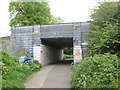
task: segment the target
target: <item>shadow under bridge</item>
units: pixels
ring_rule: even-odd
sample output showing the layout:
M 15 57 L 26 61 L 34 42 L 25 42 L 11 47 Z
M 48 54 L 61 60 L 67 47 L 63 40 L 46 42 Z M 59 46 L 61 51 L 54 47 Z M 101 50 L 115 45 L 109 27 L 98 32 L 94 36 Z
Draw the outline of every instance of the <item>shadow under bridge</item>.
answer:
M 41 41 L 41 60 L 40 60 L 43 65 L 48 65 L 46 64 L 61 62 L 59 61 L 63 60 L 63 54 L 64 56 L 63 51 L 63 49 L 67 47 L 73 47 L 73 38 L 69 38 L 63 37 L 65 38 L 42 38 Z

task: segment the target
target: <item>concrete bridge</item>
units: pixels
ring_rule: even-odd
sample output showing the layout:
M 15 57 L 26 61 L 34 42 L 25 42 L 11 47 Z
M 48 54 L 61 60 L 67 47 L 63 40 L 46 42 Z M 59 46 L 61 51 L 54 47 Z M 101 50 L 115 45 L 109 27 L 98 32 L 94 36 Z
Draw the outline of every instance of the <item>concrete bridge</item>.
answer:
M 88 22 L 76 22 L 72 23 L 57 24 L 47 25 L 40 25 L 28 26 L 16 27 L 12 27 L 12 31 L 11 40 L 15 40 L 14 41 L 25 49 L 33 49 L 34 54 L 33 56 L 35 60 L 37 60 L 44 65 L 51 63 L 54 63 L 59 61 L 63 59 L 63 48 L 68 47 L 73 47 L 74 57 L 74 61 L 80 61 L 83 57 L 83 53 L 85 53 L 87 49 L 85 47 L 84 49 L 86 43 L 88 39 L 88 36 L 87 36 L 89 24 Z

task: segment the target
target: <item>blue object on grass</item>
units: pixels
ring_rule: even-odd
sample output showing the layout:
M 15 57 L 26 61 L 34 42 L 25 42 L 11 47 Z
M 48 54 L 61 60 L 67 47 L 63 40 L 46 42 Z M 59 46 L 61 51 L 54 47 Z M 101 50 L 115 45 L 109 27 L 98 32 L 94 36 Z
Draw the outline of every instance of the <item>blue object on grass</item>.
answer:
M 72 62 L 70 66 L 71 66 L 72 69 L 74 64 L 79 64 L 81 62 Z
M 23 64 L 26 63 L 31 62 L 29 63 L 33 64 L 33 59 L 31 57 L 25 56 L 21 56 L 19 60 L 19 63 Z

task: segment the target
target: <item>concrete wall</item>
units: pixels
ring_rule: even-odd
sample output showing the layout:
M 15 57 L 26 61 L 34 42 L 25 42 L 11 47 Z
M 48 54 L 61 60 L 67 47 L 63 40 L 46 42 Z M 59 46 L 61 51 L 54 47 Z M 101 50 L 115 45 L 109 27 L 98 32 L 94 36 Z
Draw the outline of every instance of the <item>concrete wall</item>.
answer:
M 51 63 L 55 63 L 63 59 L 63 49 L 55 48 L 41 44 L 42 45 L 33 47 L 34 57 L 34 59 L 39 61 L 41 64 L 46 65 Z
M 71 24 L 55 24 L 51 25 L 40 25 L 28 26 L 16 27 L 12 27 L 11 41 L 12 40 L 16 41 L 17 44 L 21 46 L 25 49 L 31 48 L 32 50 L 33 45 L 39 46 L 41 43 L 41 38 L 68 38 L 73 37 L 73 25 Z
M 87 32 L 88 34 L 89 23 L 85 22 L 81 23 L 83 22 L 76 22 L 78 23 L 73 23 L 73 38 L 74 44 L 73 42 L 74 46 L 80 46 L 83 44 L 81 43 L 86 43 L 88 40 L 88 36 Z
M 31 48 L 32 49 L 34 37 L 33 36 L 33 26 L 28 26 L 24 27 L 13 27 L 12 30 L 11 40 L 14 41 L 19 45 L 25 49 Z
M 63 50 L 59 48 L 57 48 L 58 46 L 59 45 L 54 43 L 53 40 L 55 41 L 55 38 L 58 38 L 59 40 L 57 42 L 60 42 L 60 40 L 64 40 L 69 38 L 73 38 L 73 45 L 72 45 L 74 49 L 74 60 L 77 61 L 82 59 L 83 55 L 82 55 L 87 49 L 82 52 L 82 43 L 86 43 L 87 40 L 88 42 L 88 35 L 86 34 L 88 31 L 89 23 L 87 22 L 74 22 L 76 23 L 63 24 L 45 25 L 36 25 L 32 26 L 14 27 L 12 29 L 12 33 L 11 40 L 13 40 L 19 45 L 25 49 L 32 48 L 34 52 L 34 58 L 35 60 L 39 60 L 42 64 L 46 65 L 47 64 L 56 62 L 62 59 L 62 54 Z M 46 44 L 43 45 L 42 40 L 43 38 L 44 42 L 46 38 L 46 40 L 48 39 L 52 40 L 52 41 L 46 41 L 50 43 Z M 55 47 L 53 47 L 48 44 L 52 43 Z M 60 48 L 63 48 L 65 44 L 62 44 L 64 45 Z M 63 38 L 61 39 L 59 38 Z
M 88 40 L 88 33 L 89 23 L 85 22 L 81 23 L 83 22 L 76 22 L 74 23 L 73 24 L 73 46 L 74 58 L 74 62 L 78 62 L 78 61 L 82 60 L 83 56 L 84 57 L 87 50 L 87 48 L 82 48 L 86 46 L 82 45 L 82 43 L 86 43 Z
M 52 25 L 41 25 L 40 32 L 41 30 L 41 38 L 64 38 L 67 37 L 65 38 L 70 37 L 68 38 L 72 37 L 73 37 L 73 24 L 54 24 Z
M 41 61 L 41 47 L 39 46 L 33 46 L 33 58 L 34 60 L 38 60 L 39 62 L 40 63 L 41 63 L 40 59 Z

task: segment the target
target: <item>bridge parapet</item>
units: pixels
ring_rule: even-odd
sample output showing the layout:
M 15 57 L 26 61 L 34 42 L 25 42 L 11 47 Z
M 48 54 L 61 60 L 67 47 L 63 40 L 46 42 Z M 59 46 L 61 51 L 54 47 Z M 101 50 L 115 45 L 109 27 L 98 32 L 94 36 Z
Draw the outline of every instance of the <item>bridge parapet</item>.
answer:
M 73 25 L 71 24 L 57 24 L 53 25 L 41 25 L 41 38 L 63 38 L 61 37 L 66 38 L 64 37 L 69 38 L 73 37 Z

